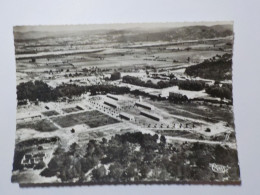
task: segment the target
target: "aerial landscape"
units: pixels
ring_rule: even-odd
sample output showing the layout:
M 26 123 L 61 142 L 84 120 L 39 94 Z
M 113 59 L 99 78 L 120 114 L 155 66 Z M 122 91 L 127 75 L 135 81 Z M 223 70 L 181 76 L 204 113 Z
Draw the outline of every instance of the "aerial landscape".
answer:
M 233 184 L 240 183 L 240 174 L 237 150 L 233 109 L 232 82 L 232 62 L 234 35 L 232 22 L 202 22 L 198 23 L 159 23 L 47 26 L 14 26 L 15 58 L 16 62 L 17 104 L 15 148 L 12 175 L 12 182 L 22 185 L 53 184 L 79 184 L 184 183 L 210 183 Z

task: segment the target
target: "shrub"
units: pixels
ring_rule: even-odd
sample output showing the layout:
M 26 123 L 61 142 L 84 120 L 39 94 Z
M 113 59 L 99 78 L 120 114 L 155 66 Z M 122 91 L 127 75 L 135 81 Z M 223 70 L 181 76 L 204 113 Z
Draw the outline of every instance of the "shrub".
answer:
M 104 166 L 103 165 L 101 166 L 100 167 L 95 169 L 92 171 L 92 175 L 94 180 L 99 180 L 106 176 L 106 170 Z
M 208 128 L 204 131 L 207 132 L 211 132 L 211 130 L 212 129 Z
M 35 168 L 33 169 L 42 169 L 46 166 L 44 162 L 45 161 L 41 161 L 33 167 Z
M 121 73 L 119 72 L 115 72 L 111 74 L 110 80 L 117 80 L 121 78 Z

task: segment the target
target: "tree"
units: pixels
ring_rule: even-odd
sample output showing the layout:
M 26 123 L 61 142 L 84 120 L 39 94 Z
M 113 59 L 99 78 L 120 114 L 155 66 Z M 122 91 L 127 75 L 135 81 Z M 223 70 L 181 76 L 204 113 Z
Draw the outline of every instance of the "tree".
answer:
M 168 86 L 167 83 L 164 82 L 164 81 L 160 81 L 156 84 L 160 87 L 158 88 L 166 88 Z
M 141 177 L 143 178 L 147 178 L 148 174 L 151 170 L 148 166 L 145 165 L 141 165 L 140 169 Z
M 137 167 L 136 163 L 131 163 L 127 168 L 124 175 L 126 178 L 130 178 L 129 179 L 138 175 L 137 168 Z
M 92 173 L 93 179 L 97 181 L 101 180 L 102 178 L 106 176 L 106 170 L 104 166 L 103 165 L 93 170 Z
M 19 100 L 23 100 L 28 99 L 31 101 L 36 101 L 37 99 L 40 101 L 45 101 L 48 99 L 52 98 L 51 96 L 51 92 L 52 90 L 47 84 L 42 81 L 37 81 L 37 80 L 34 82 L 30 81 L 25 83 L 20 83 L 17 87 L 17 99 Z
M 161 135 L 160 140 L 160 141 L 164 146 L 166 143 L 166 139 L 164 135 Z
M 45 161 L 40 161 L 39 163 L 35 165 L 34 169 L 42 169 L 46 166 L 44 162 Z
M 121 164 L 117 163 L 113 163 L 115 164 L 110 165 L 109 170 L 109 177 L 113 180 L 120 181 L 121 179 L 122 174 L 124 170 L 122 168 Z
M 115 72 L 111 74 L 110 80 L 117 80 L 121 78 L 121 73 L 119 72 Z
M 208 128 L 204 131 L 207 132 L 211 132 L 211 130 L 212 129 Z
M 202 63 L 192 66 L 186 68 L 185 73 L 190 76 L 192 76 L 204 78 L 209 79 L 220 80 L 231 79 L 232 75 L 231 73 L 232 71 L 232 63 L 231 54 L 223 54 L 225 55 L 219 57 L 217 56 L 215 57 L 215 61 L 213 58 L 209 60 L 207 59 L 202 62 Z

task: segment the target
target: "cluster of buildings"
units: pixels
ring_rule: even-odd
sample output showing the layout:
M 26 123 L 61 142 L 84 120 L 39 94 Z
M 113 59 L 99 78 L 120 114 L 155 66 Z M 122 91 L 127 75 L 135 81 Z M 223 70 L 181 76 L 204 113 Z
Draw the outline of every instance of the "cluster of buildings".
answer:
M 160 116 L 154 113 L 155 108 L 154 107 L 154 106 L 149 104 L 142 101 L 142 97 L 140 96 L 138 101 L 135 102 L 134 106 L 139 107 L 148 111 L 141 110 L 143 111 L 140 111 L 140 115 L 144 116 L 150 119 L 152 119 L 156 121 L 161 121 L 163 118 Z M 109 94 L 106 95 L 107 99 L 111 99 L 111 101 L 107 100 L 104 101 L 104 104 L 109 106 L 115 109 L 119 109 L 121 108 L 119 104 L 115 101 L 119 101 L 120 99 L 120 97 L 115 95 Z M 119 115 L 120 118 L 126 120 L 131 121 L 135 121 L 135 117 L 132 115 L 125 112 L 120 112 Z

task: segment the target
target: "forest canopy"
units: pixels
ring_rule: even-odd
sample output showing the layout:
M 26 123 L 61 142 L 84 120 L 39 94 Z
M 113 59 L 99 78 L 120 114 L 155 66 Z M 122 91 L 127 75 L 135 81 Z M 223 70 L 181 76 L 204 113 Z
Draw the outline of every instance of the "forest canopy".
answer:
M 57 176 L 64 182 L 68 182 L 77 180 L 83 182 L 87 180 L 87 177 L 91 177 L 91 182 L 120 182 L 143 181 L 178 181 L 179 178 L 182 181 L 201 181 L 220 180 L 224 177 L 239 178 L 239 169 L 235 159 L 237 159 L 237 151 L 220 145 L 214 146 L 198 143 L 184 143 L 177 147 L 171 144 L 167 143 L 166 138 L 162 135 L 160 136 L 156 134 L 152 135 L 139 132 L 113 135 L 108 141 L 105 137 L 101 141 L 91 140 L 85 146 L 81 147 L 75 143 L 70 146 L 68 152 L 61 148 L 57 149 L 53 157 L 46 167 L 41 173 L 42 176 L 48 177 Z M 231 166 L 229 172 L 223 175 L 215 174 L 210 170 L 209 163 L 216 163 Z
M 190 76 L 197 77 L 199 77 L 207 79 L 218 80 L 218 81 L 225 80 L 231 80 L 232 78 L 232 58 L 231 54 L 223 54 L 225 55 L 221 56 L 218 55 L 210 59 L 204 60 L 202 63 L 192 66 L 186 68 L 185 73 Z
M 91 95 L 102 94 L 110 93 L 117 94 L 122 94 L 130 92 L 129 88 L 125 87 L 120 87 L 112 85 L 99 85 L 85 86 L 81 86 L 74 84 L 63 84 L 54 88 L 51 87 L 42 81 L 35 80 L 37 81 L 33 82 L 31 81 L 24 83 L 20 83 L 17 87 L 17 97 L 18 101 L 20 100 L 24 100 L 28 99 L 30 101 L 44 101 L 42 102 L 56 101 L 60 98 L 66 97 L 71 98 L 74 96 L 79 96 L 87 92 L 91 92 Z
M 157 83 L 154 83 L 150 80 L 146 81 L 146 82 L 137 77 L 127 75 L 122 78 L 123 83 L 127 83 L 139 86 L 153 88 L 157 89 L 161 89 L 173 86 L 178 86 L 179 88 L 180 89 L 194 91 L 199 91 L 204 89 L 205 87 L 205 83 L 204 81 L 192 80 L 180 80 L 173 78 L 169 81 L 162 81 L 162 80 Z

